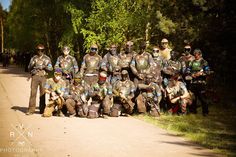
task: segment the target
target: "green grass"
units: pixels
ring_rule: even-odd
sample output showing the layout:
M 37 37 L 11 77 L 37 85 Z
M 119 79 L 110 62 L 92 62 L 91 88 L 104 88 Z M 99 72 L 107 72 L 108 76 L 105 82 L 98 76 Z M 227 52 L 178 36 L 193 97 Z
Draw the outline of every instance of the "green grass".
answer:
M 224 107 L 222 106 L 210 106 L 210 112 L 209 116 L 205 117 L 201 115 L 199 110 L 198 114 L 191 114 L 184 116 L 176 116 L 163 114 L 160 118 L 156 118 L 146 115 L 135 115 L 134 117 L 155 125 L 165 129 L 170 133 L 182 136 L 190 140 L 207 148 L 213 149 L 215 152 L 220 153 L 227 156 L 236 156 L 236 126 L 234 125 L 236 121 L 236 115 L 234 111 L 234 106 L 229 107 L 229 106 Z

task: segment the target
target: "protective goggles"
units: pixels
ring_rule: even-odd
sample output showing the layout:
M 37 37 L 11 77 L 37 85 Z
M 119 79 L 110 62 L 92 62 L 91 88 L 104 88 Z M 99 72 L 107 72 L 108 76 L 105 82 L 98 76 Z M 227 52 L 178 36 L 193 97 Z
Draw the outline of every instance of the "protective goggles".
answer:
M 161 50 L 157 49 L 153 49 L 154 50 L 152 51 L 157 53 Z
M 63 47 L 63 51 L 70 51 L 70 48 L 69 47 L 65 47 L 64 49 Z
M 165 45 L 169 44 L 167 43 L 169 42 L 163 42 L 160 44 Z
M 54 72 L 54 76 L 62 76 L 62 73 Z
M 189 48 L 185 48 L 184 51 L 186 52 L 190 52 L 192 50 Z
M 95 52 L 97 52 L 98 48 L 92 48 L 94 47 L 90 48 L 90 51 Z
M 37 49 L 37 51 L 42 52 L 44 52 L 45 49 Z

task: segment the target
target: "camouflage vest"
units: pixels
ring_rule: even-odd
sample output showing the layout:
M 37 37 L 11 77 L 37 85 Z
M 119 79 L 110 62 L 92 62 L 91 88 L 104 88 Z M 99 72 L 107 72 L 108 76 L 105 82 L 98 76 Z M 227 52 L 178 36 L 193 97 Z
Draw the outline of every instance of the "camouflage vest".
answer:
M 119 81 L 116 86 L 117 89 L 121 96 L 122 95 L 126 97 L 129 95 L 130 95 L 132 88 L 132 86 L 131 81 L 127 80 L 125 81 Z
M 111 73 L 118 65 L 119 59 L 117 55 L 115 56 L 114 56 L 110 54 L 108 54 L 108 61 L 109 65 L 108 68 Z
M 185 86 L 182 82 L 178 82 L 177 85 L 176 85 L 173 87 L 167 86 L 166 90 L 168 94 L 169 95 L 173 98 L 175 98 L 184 94 L 185 91 L 183 91 L 187 88 Z
M 68 56 L 64 57 L 62 55 L 59 59 L 59 64 L 62 69 L 64 73 L 69 74 L 67 73 L 71 72 L 71 69 L 73 69 L 73 60 L 72 56 Z
M 149 62 L 149 58 L 148 54 L 144 53 L 145 54 L 138 55 L 135 57 L 136 67 L 139 72 L 144 73 L 145 73 L 145 69 L 146 71 L 150 66 Z
M 85 61 L 86 69 L 86 73 L 93 73 L 99 69 L 100 67 L 99 63 L 100 65 L 100 57 L 97 55 L 93 55 L 95 56 L 88 55 L 87 57 L 86 55 Z
M 201 62 L 201 60 L 194 60 L 191 64 L 192 71 L 199 71 L 203 68 Z
M 119 62 L 119 66 L 122 68 L 128 68 L 129 67 L 133 57 L 133 55 L 129 53 L 130 54 L 128 54 L 122 53 L 124 54 L 120 54 L 119 57 L 120 58 Z
M 46 87 L 46 89 L 50 90 L 48 91 L 53 91 L 57 92 L 64 91 L 66 87 L 66 82 L 63 80 L 62 79 L 57 82 L 54 81 L 53 78 L 49 78 L 51 79 L 47 79 L 45 87 Z

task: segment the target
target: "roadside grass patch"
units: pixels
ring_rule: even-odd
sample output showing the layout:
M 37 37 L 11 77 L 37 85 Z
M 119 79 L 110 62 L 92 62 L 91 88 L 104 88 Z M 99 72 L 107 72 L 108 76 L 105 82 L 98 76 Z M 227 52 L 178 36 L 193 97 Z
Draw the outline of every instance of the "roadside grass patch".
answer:
M 134 115 L 135 118 L 142 120 L 160 127 L 167 130 L 170 133 L 184 137 L 195 143 L 199 144 L 207 148 L 212 149 L 216 152 L 228 156 L 236 156 L 236 126 L 234 125 L 236 121 L 236 115 L 232 109 L 234 107 L 225 106 L 227 107 L 221 106 L 210 106 L 209 111 L 210 109 L 210 114 L 205 117 L 200 114 L 201 110 L 199 108 L 198 114 L 191 114 L 183 116 L 163 114 L 159 118 L 155 118 L 148 115 Z

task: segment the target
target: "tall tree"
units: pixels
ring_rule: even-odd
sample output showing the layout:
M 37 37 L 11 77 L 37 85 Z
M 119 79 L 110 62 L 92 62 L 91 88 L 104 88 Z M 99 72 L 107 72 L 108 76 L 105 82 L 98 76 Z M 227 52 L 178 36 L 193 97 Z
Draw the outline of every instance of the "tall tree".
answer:
M 6 26 L 5 22 L 6 24 L 7 13 L 8 12 L 4 11 L 0 3 L 0 32 L 1 40 L 0 38 L 1 43 L 0 48 L 1 46 L 0 52 L 3 52 L 4 50 L 4 43 L 5 39 L 4 41 L 5 37 L 4 39 L 5 33 L 4 35 L 5 29 L 5 24 Z

